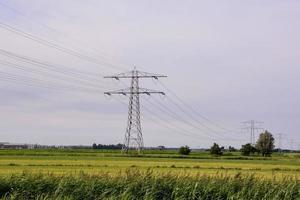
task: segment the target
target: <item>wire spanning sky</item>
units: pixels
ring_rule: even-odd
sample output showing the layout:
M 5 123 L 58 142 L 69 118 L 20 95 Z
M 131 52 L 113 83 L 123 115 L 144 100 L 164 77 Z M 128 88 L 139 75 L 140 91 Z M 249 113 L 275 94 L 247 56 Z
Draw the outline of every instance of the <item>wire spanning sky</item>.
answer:
M 300 69 L 300 2 L 295 0 L 281 1 L 277 0 L 215 1 L 163 1 L 119 0 L 113 1 L 91 0 L 53 0 L 49 1 L 31 0 L 0 0 L 0 142 L 52 144 L 65 144 L 122 143 L 126 126 L 127 114 L 127 97 L 107 98 L 103 95 L 103 91 L 126 87 L 130 83 L 103 79 L 103 75 L 109 75 L 131 70 L 136 66 L 138 70 L 169 75 L 166 79 L 144 81 L 141 87 L 166 91 L 167 96 L 142 97 L 142 123 L 145 146 L 165 145 L 171 147 L 182 145 L 189 145 L 193 147 L 208 147 L 215 141 L 225 146 L 232 145 L 238 147 L 250 140 L 250 134 L 241 131 L 241 122 L 251 119 L 264 122 L 263 127 L 274 134 L 283 133 L 283 147 L 296 149 L 300 147 L 299 125 L 300 113 L 300 94 L 298 90 Z

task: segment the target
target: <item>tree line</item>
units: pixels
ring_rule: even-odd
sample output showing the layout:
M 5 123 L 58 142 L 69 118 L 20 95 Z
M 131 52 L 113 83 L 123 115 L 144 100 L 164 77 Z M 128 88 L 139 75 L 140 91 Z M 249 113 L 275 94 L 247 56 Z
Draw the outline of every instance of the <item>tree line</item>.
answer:
M 274 152 L 275 144 L 275 140 L 273 136 L 270 132 L 266 131 L 262 133 L 261 133 L 255 145 L 248 143 L 244 145 L 243 144 L 240 150 L 241 154 L 241 155 L 246 156 L 254 155 L 255 154 L 259 154 L 265 157 L 270 156 Z M 221 156 L 225 152 L 225 148 L 216 143 L 214 143 L 209 150 L 211 155 Z M 187 146 L 182 146 L 179 150 L 179 154 L 184 155 L 189 155 L 191 151 L 191 149 Z M 230 146 L 228 149 L 229 152 L 233 152 L 238 150 Z
M 264 156 L 264 157 L 269 156 L 274 152 L 275 145 L 275 140 L 273 136 L 270 132 L 266 131 L 262 133 L 261 133 L 255 145 L 249 143 L 242 145 L 241 149 L 239 150 L 243 156 L 248 156 L 256 154 Z M 232 152 L 239 151 L 233 147 L 229 146 L 228 150 L 216 143 L 214 143 L 211 147 L 212 148 L 208 149 L 211 155 L 221 156 L 226 151 Z M 94 143 L 92 146 L 93 149 L 97 149 L 116 150 L 121 150 L 123 146 L 123 144 L 108 144 L 110 145 L 102 144 L 98 144 Z M 182 155 L 188 155 L 190 154 L 192 150 L 187 146 L 183 146 L 179 148 L 178 153 Z M 162 148 L 161 150 L 165 149 L 165 147 Z
M 116 150 L 121 150 L 123 146 L 122 144 L 115 144 L 117 145 L 113 144 L 106 145 L 104 144 L 98 144 L 94 143 L 92 146 L 93 149 L 100 149 L 113 150 L 118 149 Z

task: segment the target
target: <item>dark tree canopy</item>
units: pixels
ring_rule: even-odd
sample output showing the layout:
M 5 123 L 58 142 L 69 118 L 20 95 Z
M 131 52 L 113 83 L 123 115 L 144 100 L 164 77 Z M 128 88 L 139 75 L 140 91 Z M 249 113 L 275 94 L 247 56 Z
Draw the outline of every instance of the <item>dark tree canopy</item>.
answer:
M 222 155 L 223 153 L 224 147 L 220 147 L 218 144 L 214 143 L 212 147 L 210 149 L 210 154 L 215 155 Z
M 229 146 L 228 151 L 231 152 L 236 152 L 238 150 L 234 148 L 235 147 Z
M 191 149 L 187 146 L 182 146 L 181 148 L 180 146 L 179 153 L 179 154 L 184 155 L 189 155 L 191 151 Z
M 123 145 L 121 144 L 115 144 L 117 145 L 111 144 L 107 145 L 103 144 L 98 144 L 94 143 L 92 146 L 93 149 L 107 149 L 109 150 L 120 149 L 118 150 L 122 149 Z
M 249 155 L 253 154 L 257 152 L 257 150 L 254 146 L 249 143 L 248 143 L 244 145 L 243 144 L 241 150 L 241 154 L 244 156 L 251 156 Z
M 261 156 L 270 156 L 272 153 L 275 147 L 274 142 L 275 140 L 273 136 L 270 132 L 266 131 L 265 132 L 260 134 L 258 141 L 257 139 L 256 147 L 258 151 L 263 155 Z

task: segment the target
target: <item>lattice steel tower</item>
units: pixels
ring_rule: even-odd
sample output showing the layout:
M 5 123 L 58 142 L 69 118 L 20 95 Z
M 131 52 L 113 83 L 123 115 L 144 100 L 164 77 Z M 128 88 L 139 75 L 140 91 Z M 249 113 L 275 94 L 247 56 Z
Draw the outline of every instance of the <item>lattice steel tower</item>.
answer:
M 258 124 L 259 125 L 261 125 L 265 122 L 260 122 L 253 120 L 248 120 L 250 121 L 242 122 L 242 124 L 243 124 L 247 127 L 242 128 L 249 131 L 250 131 L 250 144 L 255 145 L 255 132 L 260 130 L 264 130 L 263 128 L 255 126 Z
M 124 143 L 123 142 L 122 152 L 127 153 L 132 149 L 135 149 L 140 154 L 144 147 L 142 130 L 141 126 L 140 109 L 140 94 L 145 94 L 150 96 L 152 94 L 158 94 L 165 95 L 165 93 L 163 92 L 139 87 L 139 79 L 144 78 L 152 78 L 156 79 L 168 76 L 138 71 L 135 69 L 132 71 L 111 76 L 106 76 L 103 78 L 112 78 L 118 80 L 122 79 L 122 78 L 126 79 L 131 79 L 131 83 L 129 88 L 113 91 L 103 93 L 110 96 L 115 94 L 129 96 L 128 117 L 127 126 L 125 134 Z

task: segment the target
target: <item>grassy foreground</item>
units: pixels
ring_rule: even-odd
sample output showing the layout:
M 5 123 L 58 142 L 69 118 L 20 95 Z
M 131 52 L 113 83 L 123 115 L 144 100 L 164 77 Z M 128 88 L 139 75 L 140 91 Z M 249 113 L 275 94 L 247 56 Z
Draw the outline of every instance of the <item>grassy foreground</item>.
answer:
M 265 158 L 259 156 L 245 157 L 241 156 L 239 152 L 227 153 L 221 157 L 215 157 L 206 152 L 193 152 L 188 156 L 179 156 L 176 151 L 147 151 L 142 155 L 123 155 L 118 151 L 93 150 L 89 149 L 75 150 L 67 150 L 50 149 L 46 150 L 0 150 L 0 199 L 73 199 L 162 199 L 232 199 L 291 199 L 300 200 L 300 154 L 275 154 L 271 157 Z
M 225 176 L 220 174 L 216 176 L 205 176 L 207 175 L 191 176 L 176 176 L 172 174 L 164 173 L 157 175 L 150 170 L 141 172 L 140 170 L 127 170 L 125 174 L 120 174 L 112 176 L 106 173 L 95 175 L 89 175 L 82 173 L 76 176 L 63 175 L 63 176 L 39 174 L 24 174 L 4 176 L 0 177 L 0 195 L 1 199 L 16 199 L 20 200 L 35 199 L 72 199 L 76 200 L 87 199 L 146 199 L 150 200 L 173 199 L 208 199 L 212 200 L 221 199 L 276 199 L 280 200 L 287 199 L 300 199 L 300 182 L 292 178 L 286 178 L 283 180 L 259 179 L 252 176 L 242 176 L 238 173 L 234 176 Z

